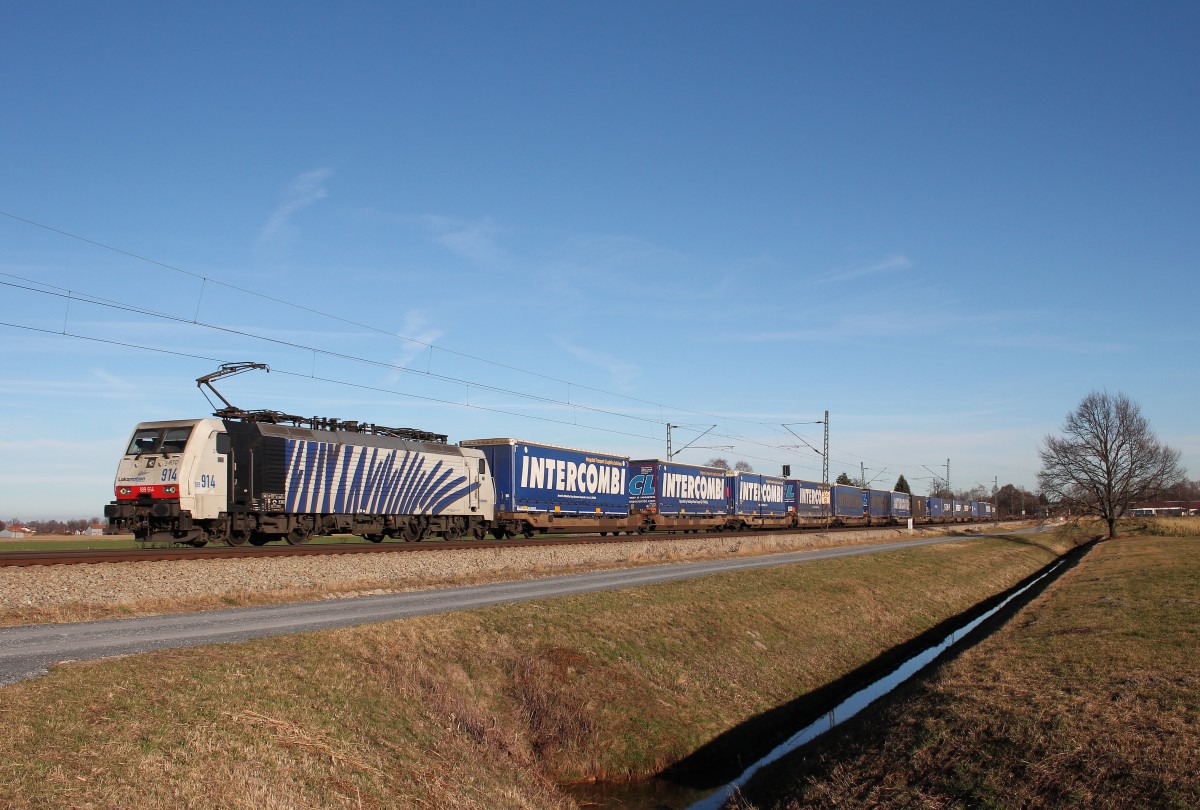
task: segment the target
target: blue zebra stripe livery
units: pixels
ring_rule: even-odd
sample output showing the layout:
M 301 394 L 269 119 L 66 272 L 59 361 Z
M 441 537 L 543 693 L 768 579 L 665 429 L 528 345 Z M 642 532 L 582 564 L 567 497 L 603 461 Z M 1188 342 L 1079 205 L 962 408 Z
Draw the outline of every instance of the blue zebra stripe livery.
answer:
M 479 482 L 469 483 L 465 465 L 453 463 L 458 457 L 439 457 L 408 450 L 336 444 L 316 441 L 288 440 L 286 444 L 286 511 L 294 513 L 345 514 L 440 514 L 479 488 Z

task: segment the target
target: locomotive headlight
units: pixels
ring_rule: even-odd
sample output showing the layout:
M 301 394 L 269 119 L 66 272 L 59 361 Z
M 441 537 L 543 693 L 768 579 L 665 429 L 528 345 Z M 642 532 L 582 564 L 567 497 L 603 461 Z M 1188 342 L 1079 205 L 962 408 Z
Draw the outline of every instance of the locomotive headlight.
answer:
M 131 488 L 127 487 L 119 487 L 118 490 L 118 494 L 122 496 L 127 496 L 132 494 Z
M 177 494 L 177 486 L 169 485 L 170 486 L 165 486 L 163 490 L 165 494 Z

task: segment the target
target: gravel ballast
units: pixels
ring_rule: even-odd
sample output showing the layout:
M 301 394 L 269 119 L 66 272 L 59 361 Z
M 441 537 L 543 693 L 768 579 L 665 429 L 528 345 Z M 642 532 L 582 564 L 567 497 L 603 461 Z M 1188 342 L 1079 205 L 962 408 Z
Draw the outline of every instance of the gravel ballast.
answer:
M 766 554 L 810 548 L 869 543 L 918 536 L 895 528 L 847 532 L 775 533 L 743 537 L 708 535 L 639 537 L 628 542 L 501 549 L 418 551 L 318 556 L 41 566 L 0 568 L 0 593 L 4 594 L 0 623 L 9 624 L 52 619 L 37 614 L 79 607 L 88 615 L 95 608 L 119 609 L 123 615 L 193 609 L 221 603 L 236 604 L 322 598 L 414 590 L 475 582 L 522 579 L 574 571 L 742 555 Z

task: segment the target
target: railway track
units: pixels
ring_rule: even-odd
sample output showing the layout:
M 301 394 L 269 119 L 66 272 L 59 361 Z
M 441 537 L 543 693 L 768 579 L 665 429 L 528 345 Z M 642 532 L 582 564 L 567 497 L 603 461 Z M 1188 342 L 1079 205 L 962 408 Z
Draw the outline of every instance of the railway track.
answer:
M 21 551 L 0 553 L 0 567 L 94 564 L 126 562 L 164 562 L 184 560 L 238 559 L 307 556 L 412 552 L 432 552 L 457 549 L 491 549 L 625 543 L 651 540 L 657 537 L 688 537 L 690 532 L 680 531 L 621 536 L 604 536 L 588 535 L 572 536 L 550 535 L 526 539 L 522 538 L 501 540 L 429 540 L 411 543 L 344 543 L 301 545 L 231 546 L 113 549 L 92 549 L 41 551 Z M 701 535 L 721 540 L 760 537 L 765 533 L 761 531 L 709 533 L 690 533 L 697 537 Z M 865 527 L 823 527 L 816 530 L 824 533 L 861 532 Z M 781 529 L 771 533 L 807 533 L 814 529 Z
M 410 552 L 467 549 L 505 548 L 626 542 L 635 538 L 582 536 L 578 537 L 546 537 L 529 539 L 450 541 L 425 541 L 413 543 L 354 543 L 245 547 L 233 546 L 109 549 L 90 549 L 43 551 L 19 551 L 0 554 L 0 566 L 24 566 L 94 564 L 125 562 L 230 559 Z

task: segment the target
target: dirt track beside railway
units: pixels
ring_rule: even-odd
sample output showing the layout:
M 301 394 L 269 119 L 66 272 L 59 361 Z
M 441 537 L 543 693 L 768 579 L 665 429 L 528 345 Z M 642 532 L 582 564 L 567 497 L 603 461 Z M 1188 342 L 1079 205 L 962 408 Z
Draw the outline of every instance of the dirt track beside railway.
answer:
M 631 539 L 628 543 L 529 548 L 458 550 L 417 554 L 408 553 L 266 559 L 147 562 L 0 569 L 0 592 L 5 596 L 0 612 L 0 625 L 82 620 L 163 613 L 211 608 L 408 591 L 438 586 L 520 579 L 568 572 L 730 556 L 765 554 L 945 533 L 941 530 L 910 533 L 899 528 L 842 532 L 773 533 L 747 537 L 722 537 L 718 535 L 671 535 Z

